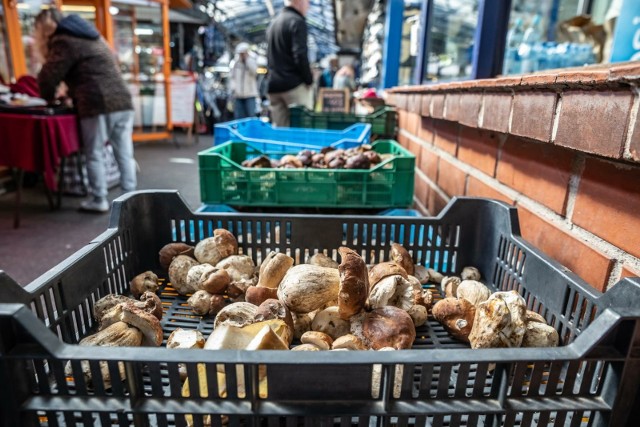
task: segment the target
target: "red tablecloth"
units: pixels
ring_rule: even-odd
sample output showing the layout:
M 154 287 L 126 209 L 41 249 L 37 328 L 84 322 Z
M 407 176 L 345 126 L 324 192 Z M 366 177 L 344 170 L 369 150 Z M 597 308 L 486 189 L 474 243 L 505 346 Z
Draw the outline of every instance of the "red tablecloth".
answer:
M 5 113 L 1 112 L 0 117 L 0 165 L 20 168 L 26 171 L 43 173 L 46 186 L 51 189 L 56 189 L 55 171 L 61 159 L 79 150 L 80 145 L 78 131 L 77 117 L 71 114 L 59 115 L 30 115 Z

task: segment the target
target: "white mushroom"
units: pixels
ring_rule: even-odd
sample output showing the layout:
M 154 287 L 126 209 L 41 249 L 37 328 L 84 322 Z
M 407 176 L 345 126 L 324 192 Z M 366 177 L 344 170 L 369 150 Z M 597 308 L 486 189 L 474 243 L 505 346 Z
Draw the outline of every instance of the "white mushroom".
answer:
M 481 275 L 479 271 L 476 267 L 469 266 L 465 267 L 464 267 L 462 271 L 460 276 L 462 280 L 473 280 L 478 281 L 481 279 Z
M 302 335 L 301 339 L 301 343 L 306 344 L 311 344 L 316 346 L 322 350 L 328 350 L 332 348 L 333 340 L 328 334 L 322 332 L 316 331 L 308 331 Z
M 321 311 L 316 314 L 311 324 L 311 330 L 325 333 L 335 340 L 341 336 L 349 333 L 350 327 L 350 322 L 341 318 L 339 314 L 339 308 L 336 306 L 332 306 Z
M 352 334 L 348 334 L 340 337 L 335 340 L 332 345 L 333 350 L 343 349 L 352 350 L 367 350 L 367 348 L 364 344 L 361 339 Z
M 291 311 L 295 313 L 308 313 L 322 307 L 329 302 L 338 299 L 340 280 L 339 273 L 337 269 L 316 266 L 308 264 L 300 264 L 289 269 L 279 286 L 277 294 L 279 299 L 284 302 Z
M 254 317 L 258 307 L 252 304 L 245 302 L 236 302 L 238 303 L 233 303 L 225 307 L 219 311 L 214 321 L 214 329 L 218 328 L 221 325 L 227 325 L 241 327 L 255 322 Z
M 231 232 L 224 229 L 216 229 L 214 232 L 214 236 L 204 239 L 196 245 L 194 253 L 196 259 L 201 263 L 208 263 L 212 265 L 216 265 L 221 260 L 232 255 L 237 253 L 238 249 L 237 241 Z
M 167 348 L 196 349 L 200 349 L 204 347 L 205 341 L 204 337 L 200 331 L 196 330 L 186 330 L 188 329 L 176 328 L 169 336 L 167 340 Z
M 476 306 L 482 302 L 486 301 L 490 296 L 491 292 L 487 286 L 482 283 L 478 281 L 472 280 L 462 280 L 458 286 L 456 294 L 458 298 L 462 298 L 466 299 Z
M 379 281 L 371 290 L 369 294 L 369 307 L 372 309 L 380 308 L 386 306 L 394 306 L 406 310 L 410 309 L 414 304 L 413 285 L 406 279 L 399 275 L 394 275 L 385 277 Z

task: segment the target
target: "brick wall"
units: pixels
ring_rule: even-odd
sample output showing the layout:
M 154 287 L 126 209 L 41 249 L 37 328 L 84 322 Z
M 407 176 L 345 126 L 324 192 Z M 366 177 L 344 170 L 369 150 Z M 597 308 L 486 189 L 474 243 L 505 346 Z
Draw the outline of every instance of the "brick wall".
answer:
M 640 276 L 640 103 L 640 63 L 628 63 L 609 68 L 602 66 L 532 75 L 425 86 L 401 87 L 391 90 L 388 99 L 399 111 L 399 142 L 416 155 L 415 207 L 427 214 L 437 214 L 454 195 L 496 198 L 517 206 L 523 237 L 579 275 L 596 289 L 603 291 L 614 285 L 621 277 Z

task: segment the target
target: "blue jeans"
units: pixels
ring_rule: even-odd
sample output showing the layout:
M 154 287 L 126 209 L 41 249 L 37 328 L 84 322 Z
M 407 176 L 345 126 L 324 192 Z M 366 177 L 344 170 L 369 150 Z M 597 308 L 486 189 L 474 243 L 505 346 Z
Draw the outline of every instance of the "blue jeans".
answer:
M 96 198 L 106 198 L 108 191 L 103 151 L 108 140 L 112 146 L 121 176 L 121 186 L 124 191 L 135 191 L 137 185 L 136 168 L 133 152 L 132 134 L 134 117 L 134 111 L 126 110 L 81 119 L 80 124 L 85 155 L 91 195 Z
M 234 118 L 237 119 L 248 118 L 252 118 L 256 117 L 256 97 L 251 97 L 249 98 L 236 98 L 234 101 Z

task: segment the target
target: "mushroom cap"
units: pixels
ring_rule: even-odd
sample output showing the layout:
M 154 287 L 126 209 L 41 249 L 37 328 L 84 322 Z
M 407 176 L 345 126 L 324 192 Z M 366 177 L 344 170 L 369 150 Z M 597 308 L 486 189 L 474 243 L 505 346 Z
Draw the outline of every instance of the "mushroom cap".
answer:
M 156 274 L 151 271 L 147 271 L 136 276 L 131 280 L 130 285 L 130 289 L 132 294 L 135 299 L 139 298 L 144 292 L 149 291 L 155 293 L 160 288 L 157 282 L 158 278 Z
M 515 291 L 495 292 L 488 300 L 481 303 L 477 307 L 473 326 L 469 338 L 472 348 L 489 348 L 520 347 L 526 330 L 526 304 L 523 298 Z
M 524 347 L 556 347 L 559 343 L 559 336 L 557 331 L 552 327 L 544 323 L 536 322 L 530 322 L 526 324 L 526 329 L 521 346 Z
M 392 347 L 399 350 L 411 348 L 416 336 L 416 330 L 412 319 L 406 311 L 392 306 L 386 306 L 374 310 L 368 314 L 363 323 L 363 331 L 365 336 L 371 344 L 372 348 L 376 350 L 386 347 Z
M 472 329 L 476 312 L 476 308 L 472 303 L 465 299 L 449 298 L 444 298 L 436 303 L 432 309 L 432 314 L 435 319 L 442 324 L 447 331 L 455 338 L 464 342 L 469 342 L 469 335 Z
M 374 265 L 370 270 L 369 273 L 369 280 L 370 290 L 373 290 L 378 282 L 384 278 L 388 276 L 399 275 L 406 279 L 408 276 L 406 270 L 400 265 L 396 263 L 392 262 L 385 262 Z
M 441 281 L 440 284 L 443 295 L 448 298 L 450 297 L 455 298 L 457 297 L 457 288 L 461 281 L 460 277 L 454 276 L 444 276 Z
M 142 305 L 136 302 L 136 306 L 143 309 L 153 315 L 159 320 L 161 320 L 163 316 L 163 311 L 162 302 L 160 298 L 153 292 L 148 291 L 143 293 L 140 297 L 140 302 L 145 303 Z
M 86 346 L 140 346 L 143 340 L 143 335 L 141 331 L 125 322 L 119 321 L 114 323 L 94 334 L 83 338 L 79 343 L 79 345 Z
M 215 265 L 221 260 L 238 252 L 238 245 L 235 236 L 226 229 L 217 229 L 213 231 L 213 236 L 202 240 L 196 245 L 194 253 L 196 259 L 201 263 L 207 263 Z
M 180 242 L 174 242 L 163 246 L 159 252 L 159 262 L 161 266 L 166 271 L 175 257 L 179 255 L 185 255 L 194 258 L 194 247 Z
M 526 310 L 525 316 L 525 320 L 527 323 L 532 322 L 536 322 L 540 323 L 547 324 L 546 320 L 543 316 L 538 313 L 531 310 Z
M 338 268 L 340 276 L 340 285 L 338 297 L 338 304 L 339 314 L 342 319 L 347 320 L 353 315 L 358 313 L 364 309 L 369 291 L 368 273 L 366 265 L 363 259 L 354 251 L 346 247 L 340 247 L 339 251 L 342 261 Z
M 219 327 L 221 325 L 228 325 L 238 327 L 242 327 L 254 323 L 254 317 L 258 307 L 247 302 L 236 302 L 225 307 L 218 313 L 214 321 L 214 329 Z
M 332 345 L 332 349 L 337 350 L 337 349 L 358 350 L 367 350 L 367 348 L 360 338 L 359 338 L 354 335 L 350 334 L 346 334 L 334 340 Z
M 300 264 L 289 269 L 280 284 L 277 291 L 278 299 L 284 302 L 291 311 L 295 313 L 308 313 L 324 306 L 329 302 L 336 300 L 339 294 L 340 278 L 338 270 L 331 268 L 322 267 L 308 264 Z
M 204 337 L 200 331 L 196 330 L 189 330 L 180 328 L 176 328 L 168 337 L 166 347 L 169 348 L 203 349 L 205 342 Z
M 330 336 L 334 340 L 341 336 L 349 333 L 350 327 L 350 321 L 342 319 L 339 313 L 339 307 L 335 306 L 331 306 L 324 309 L 316 314 L 311 323 L 311 330 L 323 332 Z
M 169 267 L 168 273 L 170 281 L 173 287 L 179 294 L 184 295 L 194 292 L 198 289 L 192 288 L 187 280 L 189 270 L 194 266 L 199 264 L 197 260 L 185 255 L 179 255 L 174 258 Z
M 231 281 L 231 278 L 226 270 L 211 266 L 211 268 L 207 268 L 200 277 L 198 284 L 198 288 L 206 291 L 212 294 L 223 294 L 226 290 Z
M 468 267 L 464 267 L 460 275 L 461 279 L 464 280 L 469 280 L 480 281 L 481 277 L 480 271 L 476 267 L 470 266 L 466 266 Z
M 188 298 L 187 303 L 192 309 L 194 313 L 202 316 L 206 316 L 210 313 L 211 303 L 211 298 L 213 295 L 203 290 L 197 290 L 192 296 Z
M 312 344 L 305 343 L 294 347 L 290 350 L 295 351 L 320 351 L 320 348 Z
M 431 268 L 428 268 L 427 270 L 429 277 L 429 282 L 435 283 L 437 284 L 441 284 L 441 282 L 444 277 L 444 275 Z
M 322 332 L 316 331 L 306 331 L 301 337 L 301 343 L 306 344 L 311 344 L 316 346 L 322 350 L 328 350 L 332 348 L 333 340 L 329 335 Z
M 475 280 L 462 280 L 457 288 L 456 294 L 457 298 L 463 298 L 471 302 L 475 306 L 486 300 L 491 296 L 491 292 L 487 286 L 480 282 Z
M 330 268 L 339 268 L 339 264 L 334 260 L 323 253 L 316 253 L 308 259 L 307 263 L 313 265 Z
M 191 290 L 192 288 L 194 292 L 200 289 L 200 280 L 202 276 L 205 272 L 210 271 L 215 268 L 210 264 L 206 263 L 204 264 L 196 264 L 189 268 L 186 279 L 187 285 Z
M 94 304 L 93 311 L 95 320 L 100 322 L 106 313 L 110 311 L 114 307 L 125 302 L 133 302 L 134 300 L 126 296 L 114 294 L 109 294 L 104 297 L 100 299 Z
M 262 287 L 272 288 L 276 289 L 288 270 L 293 266 L 294 262 L 293 258 L 283 253 L 279 253 L 271 251 L 262 263 L 260 267 L 258 282 L 257 286 Z
M 254 316 L 254 321 L 257 322 L 274 319 L 279 319 L 284 321 L 288 325 L 291 330 L 290 341 L 293 341 L 294 327 L 294 322 L 291 313 L 284 303 L 277 299 L 267 299 L 258 306 Z
M 392 243 L 390 253 L 390 257 L 391 261 L 402 266 L 408 275 L 414 275 L 414 263 L 412 258 L 408 251 L 403 246 L 398 243 Z
M 139 329 L 144 334 L 143 345 L 160 346 L 163 340 L 163 332 L 159 320 L 151 314 L 143 310 L 138 308 L 132 303 L 124 303 L 122 306 L 122 321 Z
M 414 292 L 412 284 L 406 279 L 400 275 L 393 275 L 385 277 L 377 283 L 375 287 L 371 289 L 368 299 L 369 307 L 373 309 L 380 308 L 386 306 L 395 306 L 404 310 L 407 310 L 415 304 Z

